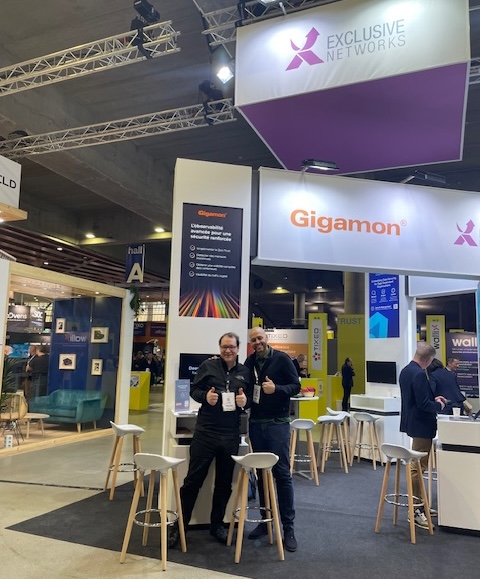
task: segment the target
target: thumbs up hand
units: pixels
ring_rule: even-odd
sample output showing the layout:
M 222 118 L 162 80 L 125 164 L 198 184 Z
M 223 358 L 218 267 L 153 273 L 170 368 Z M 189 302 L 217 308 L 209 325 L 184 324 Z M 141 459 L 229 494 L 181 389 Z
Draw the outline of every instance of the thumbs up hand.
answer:
M 273 394 L 275 391 L 275 385 L 273 381 L 267 376 L 266 375 L 265 380 L 262 384 L 262 389 L 265 394 Z
M 211 389 L 207 392 L 206 397 L 206 399 L 207 403 L 213 406 L 217 404 L 218 399 L 218 395 L 215 391 L 215 387 L 211 387 Z
M 242 387 L 240 387 L 237 392 L 235 400 L 238 407 L 243 409 L 247 403 L 247 399 Z

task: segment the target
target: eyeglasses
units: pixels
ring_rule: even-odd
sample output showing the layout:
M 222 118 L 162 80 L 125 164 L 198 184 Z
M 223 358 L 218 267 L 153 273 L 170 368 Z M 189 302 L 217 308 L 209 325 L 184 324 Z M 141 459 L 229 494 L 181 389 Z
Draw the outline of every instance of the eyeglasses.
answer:
M 237 346 L 220 346 L 220 349 L 223 351 L 232 350 L 236 350 L 237 348 Z

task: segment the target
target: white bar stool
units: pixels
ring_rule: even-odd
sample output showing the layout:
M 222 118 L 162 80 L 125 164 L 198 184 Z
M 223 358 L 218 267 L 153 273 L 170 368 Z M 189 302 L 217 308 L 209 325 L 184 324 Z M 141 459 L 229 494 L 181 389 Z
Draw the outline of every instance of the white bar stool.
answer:
M 280 532 L 280 523 L 272 471 L 273 466 L 278 462 L 279 457 L 273 453 L 259 452 L 239 456 L 232 456 L 233 460 L 241 466 L 238 477 L 233 504 L 233 510 L 228 533 L 227 543 L 229 547 L 232 543 L 235 520 L 238 520 L 238 524 L 235 555 L 235 563 L 239 563 L 242 549 L 244 526 L 245 522 L 267 523 L 269 544 L 273 544 L 272 521 L 274 526 L 278 552 L 280 560 L 284 561 L 284 553 L 283 544 Z M 265 513 L 266 518 L 254 519 L 248 519 L 248 486 L 250 471 L 261 468 L 263 480 L 265 507 L 250 507 Z
M 355 412 L 352 417 L 356 420 L 356 425 L 351 454 L 350 466 L 353 465 L 355 454 L 355 450 L 358 449 L 358 453 L 357 462 L 359 463 L 361 458 L 362 450 L 366 450 L 371 452 L 374 470 L 376 470 L 376 457 L 375 452 L 377 452 L 381 465 L 383 466 L 383 459 L 381 453 L 377 428 L 376 427 L 376 422 L 382 417 L 363 412 Z M 368 425 L 369 442 L 364 441 L 364 425 Z
M 186 460 L 153 454 L 145 453 L 137 453 L 134 457 L 139 473 L 135 486 L 135 490 L 128 518 L 120 559 L 120 563 L 124 563 L 134 523 L 140 526 L 144 527 L 142 541 L 144 547 L 147 543 L 149 528 L 156 527 L 161 529 L 161 550 L 162 570 L 166 571 L 167 563 L 167 527 L 178 522 L 181 546 L 182 552 L 186 552 L 186 540 L 179 489 L 177 467 Z M 169 469 L 172 473 L 176 503 L 176 511 L 167 510 L 167 478 Z M 149 483 L 145 510 L 137 511 L 140 496 L 146 471 L 149 471 Z M 156 473 L 160 472 L 159 508 L 152 508 Z M 159 522 L 151 522 L 151 514 L 159 515 Z M 139 520 L 139 516 L 144 516 L 143 520 Z
M 387 457 L 376 522 L 375 532 L 379 534 L 384 504 L 386 502 L 394 505 L 393 520 L 393 524 L 397 525 L 398 506 L 408 507 L 410 526 L 410 536 L 412 545 L 416 543 L 414 512 L 415 508 L 423 506 L 428 523 L 429 534 L 433 536 L 433 527 L 426 493 L 423 478 L 421 475 L 420 459 L 428 453 L 415 451 L 399 445 L 383 443 L 381 447 L 382 451 Z M 416 461 L 418 471 L 422 497 L 421 498 L 413 496 L 413 489 L 411 471 L 411 463 Z M 387 494 L 388 483 L 391 464 L 394 459 L 396 460 L 396 468 L 394 493 Z M 406 467 L 406 475 L 407 493 L 403 494 L 399 493 L 401 464 L 403 460 Z M 400 497 L 407 497 L 407 503 L 400 502 Z
M 348 457 L 347 445 L 343 435 L 343 424 L 346 417 L 340 414 L 338 415 L 326 415 L 318 417 L 317 421 L 321 426 L 321 433 L 317 458 L 317 464 L 320 464 L 320 453 L 322 454 L 320 472 L 324 473 L 325 463 L 332 451 L 333 443 L 332 444 L 334 431 L 335 431 L 338 447 L 338 451 L 340 459 L 340 464 L 344 466 L 344 470 L 348 475 L 348 464 L 347 455 Z
M 120 463 L 121 455 L 125 436 L 129 435 L 133 435 L 133 455 L 141 452 L 140 443 L 140 435 L 146 431 L 142 428 L 132 424 L 128 424 L 118 425 L 110 421 L 113 432 L 115 435 L 114 443 L 108 467 L 106 481 L 104 487 L 105 492 L 108 488 L 110 474 L 112 474 L 112 481 L 109 500 L 113 500 L 114 496 L 117 476 L 117 472 L 133 472 L 134 476 L 134 485 L 137 481 L 137 468 L 134 460 L 129 463 Z M 142 497 L 143 495 L 143 486 L 142 488 Z
M 290 471 L 292 475 L 295 473 L 304 476 L 310 480 L 314 479 L 317 486 L 319 485 L 318 473 L 313 440 L 312 430 L 315 425 L 315 421 L 308 419 L 296 419 L 291 422 L 290 459 Z M 306 432 L 308 454 L 296 454 L 297 440 L 301 431 Z M 308 463 L 310 467 L 309 471 L 298 470 L 294 470 L 294 463 Z M 310 472 L 310 477 L 305 473 Z
M 346 411 L 337 411 L 327 406 L 326 410 L 329 415 L 342 416 L 344 417 L 343 425 L 344 431 L 344 440 L 346 445 L 347 457 L 347 461 L 350 465 L 351 456 L 350 439 L 350 424 L 351 414 Z

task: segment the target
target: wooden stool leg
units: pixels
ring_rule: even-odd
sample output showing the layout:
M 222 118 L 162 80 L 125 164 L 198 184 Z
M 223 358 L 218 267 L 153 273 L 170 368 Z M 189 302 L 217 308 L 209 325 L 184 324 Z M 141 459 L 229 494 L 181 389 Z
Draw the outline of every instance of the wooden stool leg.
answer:
M 350 424 L 349 419 L 350 418 L 346 417 L 343 423 L 344 437 L 345 447 L 346 449 L 347 463 L 350 464 L 351 457 L 350 454 Z
M 241 504 L 238 523 L 237 533 L 237 537 L 235 553 L 235 563 L 239 563 L 241 555 L 244 527 L 248 503 L 248 473 L 242 470 L 243 472 L 242 488 L 241 493 Z
M 230 546 L 232 544 L 234 528 L 235 524 L 235 512 L 238 507 L 241 496 L 241 491 L 243 487 L 243 479 L 244 471 L 241 467 L 238 474 L 237 483 L 235 491 L 232 506 L 233 504 L 232 514 L 230 520 L 229 529 L 227 539 L 227 546 Z
M 355 450 L 357 446 L 358 442 L 357 442 L 359 431 L 360 422 L 357 422 L 355 428 L 352 447 L 351 450 L 350 466 L 353 466 Z
M 278 551 L 280 560 L 283 561 L 284 559 L 284 551 L 281 533 L 280 529 L 279 516 L 277 505 L 276 495 L 274 486 L 273 479 L 272 471 L 270 469 L 267 474 L 267 482 L 268 486 L 272 512 L 272 516 L 275 530 Z
M 270 489 L 268 483 L 268 471 L 265 469 L 263 469 L 262 472 L 264 495 L 265 508 L 267 509 L 266 512 L 267 514 L 271 509 L 271 498 Z M 267 528 L 268 540 L 269 544 L 273 544 L 272 521 L 267 522 Z
M 162 570 L 165 571 L 167 567 L 167 521 L 168 517 L 167 508 L 167 477 L 168 471 L 160 473 L 160 506 L 161 528 L 161 548 Z
M 379 462 L 383 467 L 384 463 L 382 455 L 381 446 L 379 440 L 378 432 L 375 421 L 373 424 L 374 437 L 376 442 L 376 446 L 379 458 Z
M 140 496 L 140 489 L 143 482 L 143 472 L 141 472 L 136 486 L 130 510 L 123 542 L 122 549 L 120 556 L 120 563 L 123 563 L 125 560 L 126 553 L 130 539 L 134 520 L 137 509 Z
M 433 536 L 433 526 L 431 518 L 430 510 L 428 502 L 428 497 L 427 497 L 424 483 L 422 475 L 419 479 L 420 481 L 421 499 L 424 505 L 424 509 L 425 515 L 427 519 L 429 527 L 429 534 Z M 418 473 L 421 474 L 421 468 L 420 459 L 417 462 Z
M 148 490 L 146 506 L 146 510 L 148 511 L 152 508 L 155 483 L 156 471 L 150 471 Z M 147 512 L 145 515 L 145 525 L 143 529 L 142 542 L 142 546 L 145 546 L 147 543 L 149 531 L 149 526 L 151 515 L 151 513 Z
M 115 491 L 117 475 L 119 466 L 121 460 L 121 456 L 123 445 L 124 437 L 120 437 L 117 445 L 116 452 L 114 460 L 114 467 L 112 473 L 112 479 L 109 500 L 113 500 Z
M 410 524 L 410 529 L 411 543 L 414 544 L 416 543 L 415 525 L 414 515 L 413 498 L 413 488 L 411 472 L 411 464 L 409 461 L 406 466 L 406 476 L 408 499 L 408 509 Z M 417 472 L 421 475 L 421 469 Z
M 376 465 L 375 446 L 373 432 L 373 425 L 371 422 L 369 425 L 369 434 L 371 450 L 373 465 L 375 471 L 376 469 Z
M 359 442 L 358 453 L 357 462 L 360 463 L 362 451 L 362 447 L 364 434 L 364 423 L 362 420 L 360 423 L 360 429 Z
M 347 459 L 345 442 L 343 438 L 342 425 L 336 424 L 337 439 L 341 458 L 341 463 L 343 462 L 344 471 L 348 474 L 348 463 Z
M 295 454 L 297 439 L 297 431 L 296 429 L 292 429 L 290 441 L 290 473 L 292 476 L 293 472 L 295 458 Z
M 378 508 L 377 515 L 375 530 L 376 533 L 379 533 L 385 500 L 385 496 L 387 491 L 389 476 L 390 472 L 391 462 L 387 461 L 384 474 L 381 492 L 380 495 L 379 504 Z
M 308 450 L 310 458 L 310 465 L 311 475 L 314 479 L 317 487 L 319 486 L 319 482 L 317 466 L 315 455 L 314 445 L 313 440 L 313 436 L 311 431 L 307 431 Z
M 394 499 L 396 503 L 399 502 L 400 486 L 401 464 L 401 460 L 397 459 L 396 463 L 395 482 L 394 492 L 395 494 Z M 393 524 L 397 526 L 398 514 L 398 505 L 394 503 L 393 516 Z
M 115 436 L 113 447 L 109 462 L 107 471 L 107 475 L 104 487 L 104 491 L 106 491 L 108 487 L 110 476 L 112 472 L 111 468 L 114 466 L 114 462 L 116 454 L 117 446 L 119 441 L 119 437 Z
M 134 460 L 135 454 L 142 452 L 141 451 L 140 435 L 134 435 L 133 438 L 133 460 L 132 458 L 134 472 L 133 470 L 134 478 L 134 484 L 136 484 L 137 476 L 137 472 L 136 468 L 135 459 Z M 144 486 L 142 486 L 141 491 L 141 495 L 143 498 L 144 494 Z
M 173 481 L 174 491 L 176 502 L 176 509 L 178 516 L 178 523 L 180 536 L 181 548 L 182 552 L 187 552 L 186 541 L 185 528 L 183 518 L 183 514 L 179 486 L 177 469 L 175 467 L 172 471 L 172 477 Z

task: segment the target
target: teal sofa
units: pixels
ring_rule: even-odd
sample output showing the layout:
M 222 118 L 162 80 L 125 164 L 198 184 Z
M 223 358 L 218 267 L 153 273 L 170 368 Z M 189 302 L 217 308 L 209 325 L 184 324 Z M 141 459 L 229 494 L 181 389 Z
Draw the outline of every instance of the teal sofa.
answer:
M 107 400 L 107 395 L 97 391 L 73 390 L 57 390 L 46 396 L 35 397 L 29 400 L 29 412 L 48 414 L 49 418 L 44 422 L 55 423 L 75 423 L 77 426 L 77 431 L 81 433 L 81 425 L 91 421 L 96 429 L 96 421 L 102 417 Z

